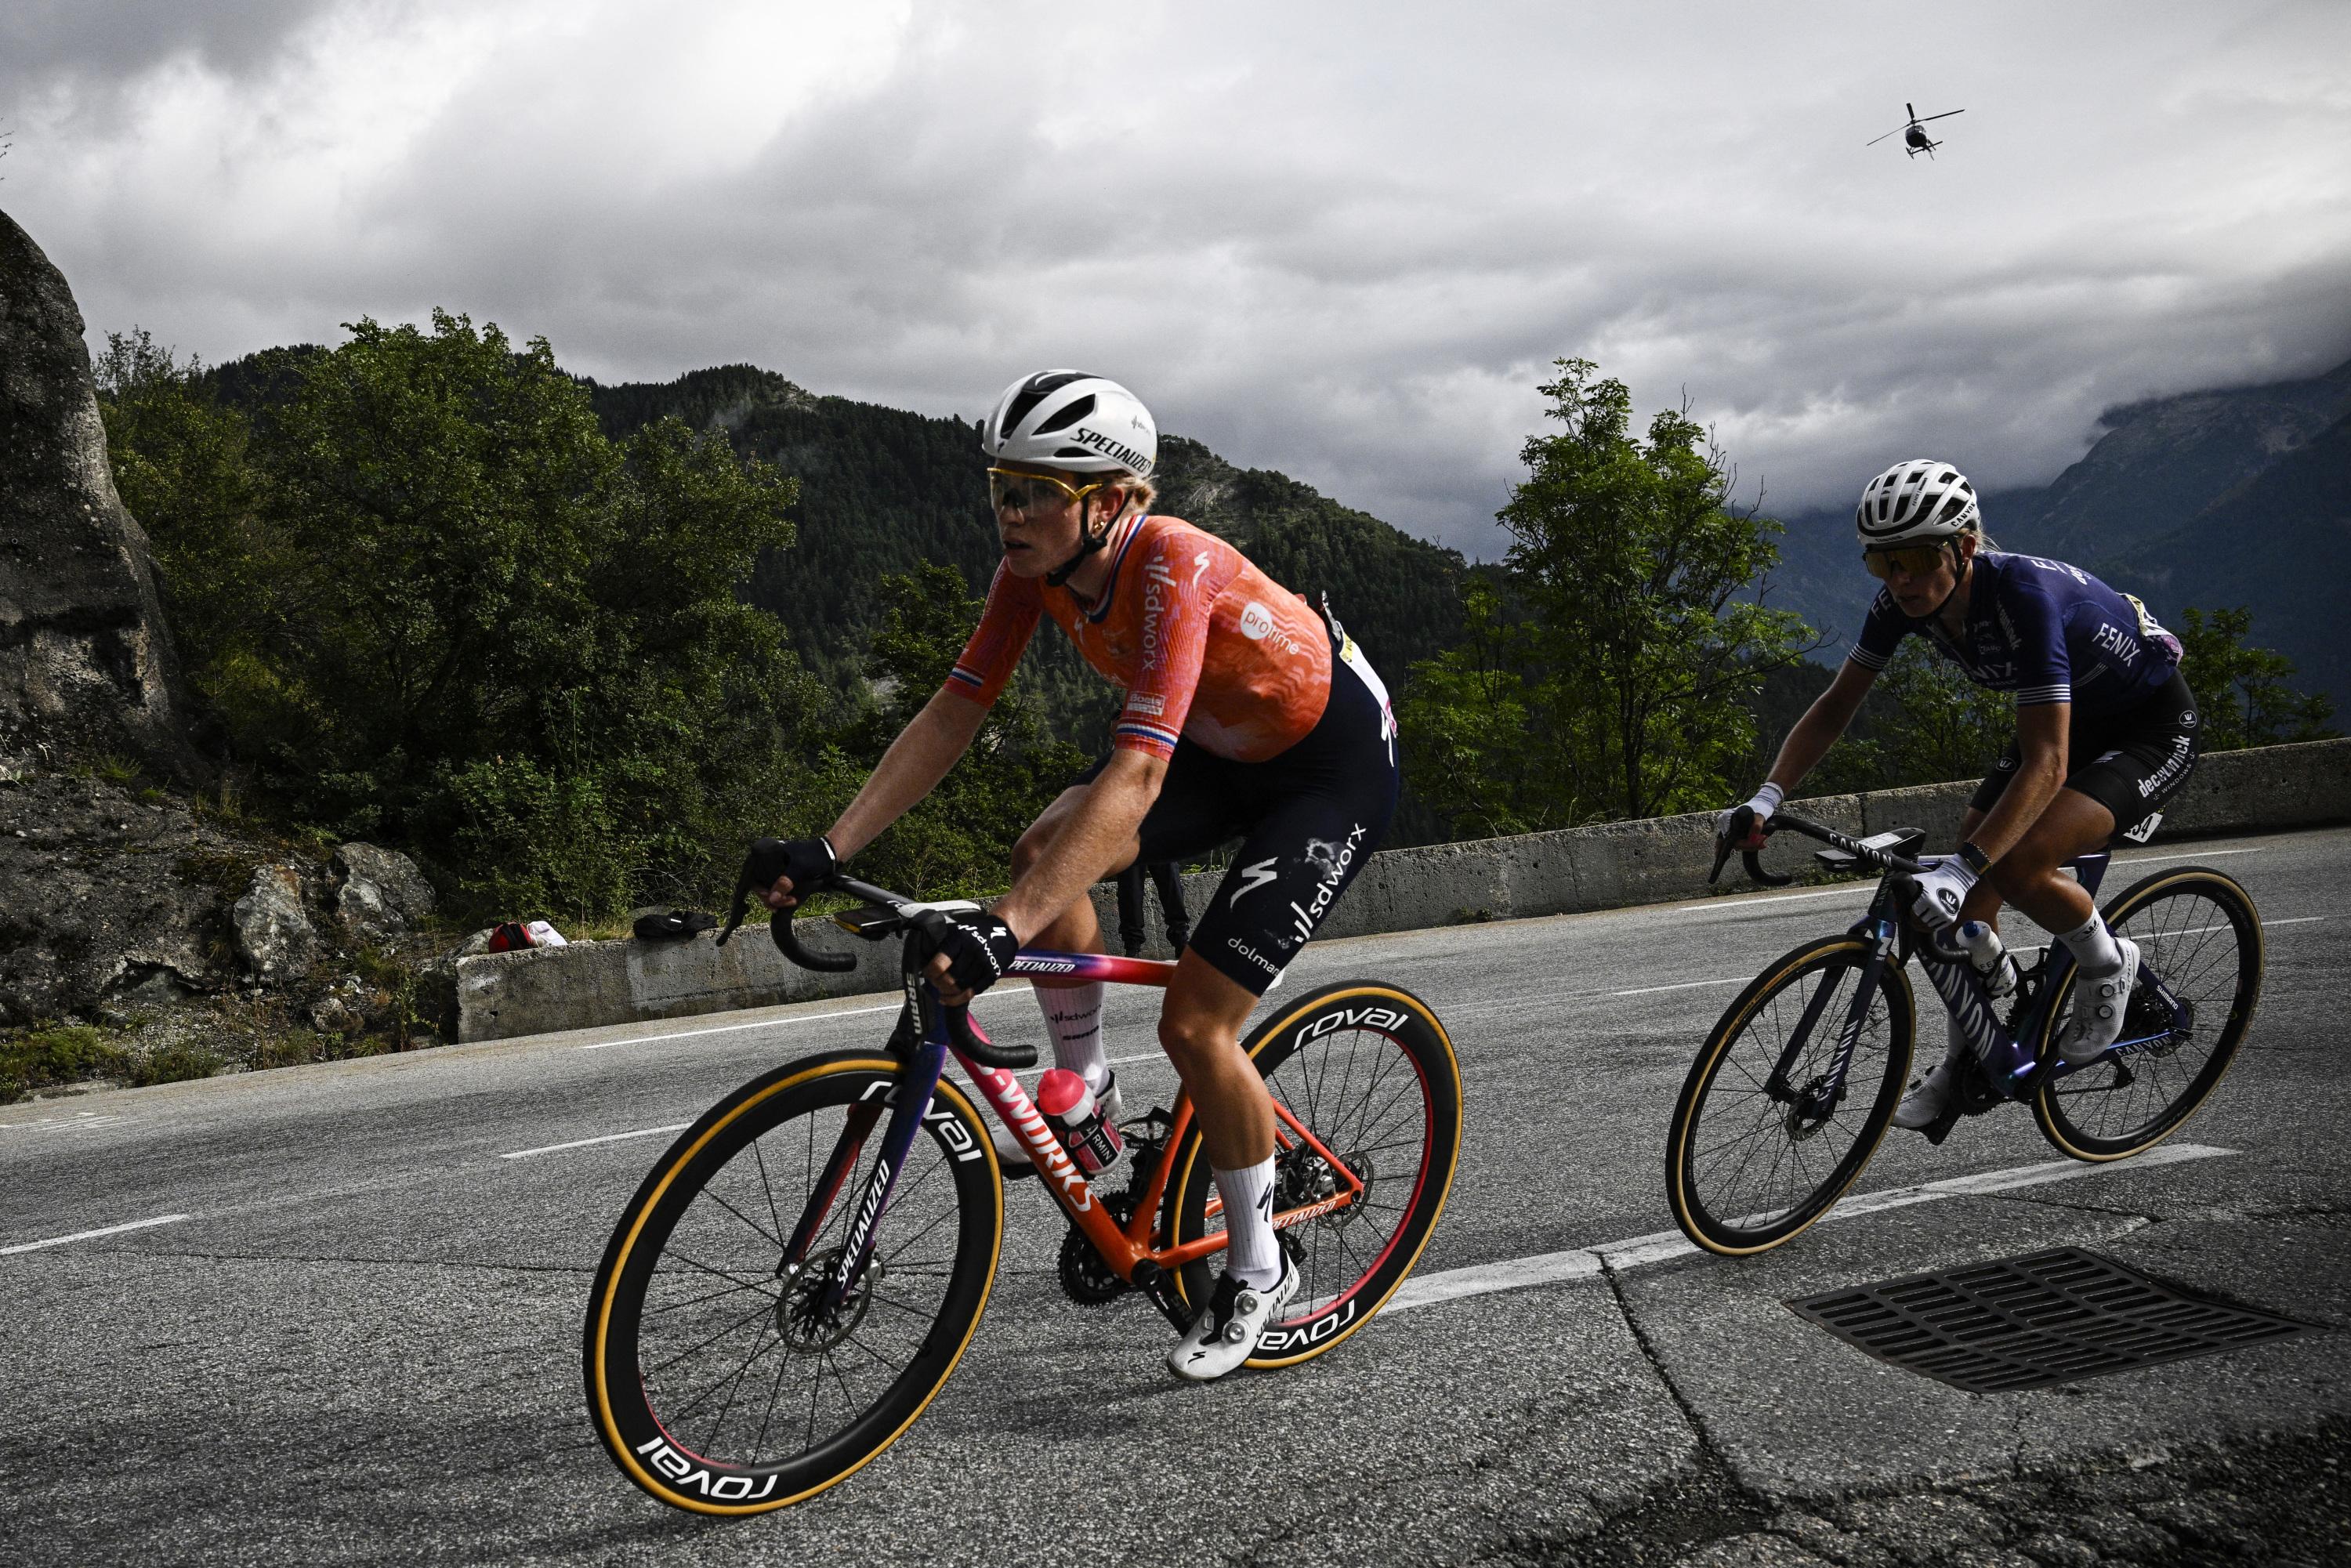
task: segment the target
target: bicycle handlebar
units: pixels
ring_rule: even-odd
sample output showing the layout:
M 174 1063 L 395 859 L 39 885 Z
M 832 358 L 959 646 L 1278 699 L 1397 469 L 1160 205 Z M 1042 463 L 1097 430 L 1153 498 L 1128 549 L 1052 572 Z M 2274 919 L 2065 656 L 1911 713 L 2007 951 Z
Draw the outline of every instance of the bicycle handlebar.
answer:
M 1756 830 L 1750 807 L 1741 806 L 1732 818 L 1732 831 L 1717 835 L 1715 858 L 1708 879 L 1709 886 L 1716 883 L 1734 847 Z M 1783 886 L 1794 881 L 1793 875 L 1766 872 L 1761 863 L 1759 849 L 1740 848 L 1745 873 L 1753 882 L 1761 886 Z M 1760 830 L 1766 839 L 1780 824 L 1781 819 L 1776 816 L 1766 820 Z
M 1826 826 L 1787 811 L 1775 812 L 1761 824 L 1761 831 L 1766 838 L 1784 826 L 1849 854 L 1876 870 L 1898 872 L 1910 876 L 1923 875 L 1928 868 L 1919 862 L 1887 849 L 1876 848 Z M 1718 836 L 1713 866 L 1708 880 L 1714 884 L 1738 841 L 1755 830 L 1749 808 L 1741 807 L 1732 820 L 1732 831 Z M 1748 876 L 1761 885 L 1782 886 L 1794 881 L 1792 875 L 1767 873 L 1761 868 L 1756 849 L 1740 849 Z
M 911 920 L 911 907 L 916 901 L 837 871 L 820 884 L 799 891 L 793 904 L 771 912 L 768 925 L 771 940 L 787 960 L 803 968 L 824 973 L 844 973 L 855 967 L 854 953 L 811 951 L 799 942 L 793 925 L 800 900 L 820 892 L 837 891 L 887 907 L 907 918 L 904 927 L 904 965 L 906 976 L 919 978 L 935 946 Z M 1033 1046 L 997 1046 L 970 1023 L 967 1005 L 945 1006 L 927 982 L 910 987 L 910 998 L 924 1009 L 941 1007 L 946 1031 L 957 1050 L 986 1065 L 1009 1069 L 1032 1066 L 1038 1059 Z M 741 871 L 726 920 L 717 940 L 722 946 L 740 926 L 748 911 L 749 894 L 756 889 L 748 859 Z

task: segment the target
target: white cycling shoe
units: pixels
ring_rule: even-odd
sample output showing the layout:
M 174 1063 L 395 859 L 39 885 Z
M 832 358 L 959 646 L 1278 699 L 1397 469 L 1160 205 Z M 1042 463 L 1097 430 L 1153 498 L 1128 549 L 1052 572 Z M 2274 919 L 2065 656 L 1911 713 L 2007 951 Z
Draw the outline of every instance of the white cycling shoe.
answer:
M 1959 1057 L 1949 1055 L 1942 1063 L 1912 1084 L 1891 1118 L 1895 1126 L 1909 1130 L 1926 1129 L 1942 1115 L 1956 1090 L 1959 1072 Z
M 1170 1371 L 1181 1378 L 1200 1383 L 1219 1378 L 1245 1363 L 1284 1307 L 1296 1294 L 1300 1286 L 1299 1273 L 1284 1250 L 1281 1277 L 1270 1287 L 1261 1290 L 1242 1285 L 1228 1272 L 1219 1278 L 1211 1300 L 1165 1359 Z
M 2117 1040 L 2139 966 L 2139 949 L 2130 939 L 2117 936 L 2115 942 L 2121 954 L 2121 964 L 2114 972 L 2095 977 L 2082 975 L 2076 980 L 2071 1017 L 2059 1048 L 2061 1061 L 2077 1067 L 2095 1060 Z

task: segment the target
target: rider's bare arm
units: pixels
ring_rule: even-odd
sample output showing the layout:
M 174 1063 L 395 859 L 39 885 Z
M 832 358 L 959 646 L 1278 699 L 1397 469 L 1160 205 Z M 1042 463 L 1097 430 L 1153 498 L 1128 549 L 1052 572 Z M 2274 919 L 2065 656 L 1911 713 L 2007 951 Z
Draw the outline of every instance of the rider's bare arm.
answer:
M 1989 860 L 1997 861 L 2031 829 L 2063 786 L 2068 768 L 2068 730 L 2071 703 L 2059 702 L 2020 706 L 2017 711 L 2018 770 L 1991 810 L 1973 832 L 1971 840 Z
M 987 706 L 943 692 L 935 694 L 890 747 L 863 787 L 826 834 L 837 853 L 844 862 L 872 841 L 934 789 L 966 751 L 987 716 Z
M 1841 666 L 1835 677 L 1789 733 L 1767 777 L 1789 796 L 1844 733 L 1876 676 L 1876 671 L 1849 658 Z

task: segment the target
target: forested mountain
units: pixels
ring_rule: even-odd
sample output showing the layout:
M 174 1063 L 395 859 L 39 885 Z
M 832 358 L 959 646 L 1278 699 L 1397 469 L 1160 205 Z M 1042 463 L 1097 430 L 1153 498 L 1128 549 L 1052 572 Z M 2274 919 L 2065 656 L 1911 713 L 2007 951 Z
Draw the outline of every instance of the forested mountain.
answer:
M 2351 361 L 2312 380 L 2183 394 L 2111 409 L 2101 417 L 2106 432 L 2083 457 L 2045 487 L 1986 494 L 1987 529 L 2002 547 L 2068 559 L 2144 598 L 2161 619 L 2173 621 L 2189 609 L 2250 608 L 2252 641 L 2293 659 L 2304 689 L 2327 691 L 2340 708 L 2351 708 L 2351 662 L 2343 652 L 2344 562 L 2351 548 Z M 1871 589 L 1856 558 L 1849 509 L 1836 507 L 1789 515 L 1775 603 L 1796 610 L 1830 635 L 1818 657 L 1834 663 L 1857 631 Z M 1940 454 L 1965 466 L 1965 453 Z M 1855 494 L 1868 474 L 1855 474 Z
M 984 591 L 999 557 L 975 424 L 809 392 L 773 372 L 738 365 L 695 371 L 667 383 L 588 384 L 607 434 L 617 438 L 664 414 L 726 434 L 738 452 L 768 460 L 800 482 L 795 545 L 762 558 L 750 596 L 786 622 L 806 662 L 838 685 L 849 683 L 880 617 L 880 581 L 927 561 L 955 566 L 976 594 Z M 1228 538 L 1272 577 L 1313 600 L 1323 591 L 1392 685 L 1401 686 L 1406 666 L 1459 638 L 1462 558 L 1330 499 L 1276 471 L 1238 469 L 1194 441 L 1162 437 L 1159 508 Z M 1104 740 L 1114 695 L 1058 637 L 1040 637 L 1029 656 L 1043 680 L 1051 721 L 1083 746 Z

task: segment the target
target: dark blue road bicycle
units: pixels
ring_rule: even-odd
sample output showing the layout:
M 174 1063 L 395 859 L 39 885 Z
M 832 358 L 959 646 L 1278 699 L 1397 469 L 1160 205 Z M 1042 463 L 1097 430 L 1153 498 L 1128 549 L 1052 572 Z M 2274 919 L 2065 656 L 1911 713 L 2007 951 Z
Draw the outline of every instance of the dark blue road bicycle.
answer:
M 1917 1017 L 1907 967 L 1916 957 L 1938 994 L 1980 1041 L 1950 1107 L 1925 1134 L 1938 1145 L 1957 1120 L 2014 1102 L 2029 1103 L 2047 1139 L 2071 1158 L 2101 1163 L 2142 1152 L 2178 1130 L 2209 1096 L 2233 1060 L 2258 1001 L 2263 964 L 2261 922 L 2246 891 L 2224 873 L 2192 864 L 2148 875 L 2104 908 L 2108 925 L 2137 943 L 2143 958 L 2118 1042 L 2090 1062 L 2070 1066 L 2057 1055 L 2076 976 L 2071 953 L 2051 943 L 2001 1007 L 1964 956 L 1946 951 L 1907 914 L 1924 831 L 1907 828 L 1861 841 L 1783 811 L 1770 818 L 1765 831 L 1790 829 L 1830 845 L 1816 857 L 1833 871 L 1877 870 L 1881 879 L 1866 914 L 1845 933 L 1802 944 L 1769 967 L 1724 1011 L 1692 1066 L 1673 1114 L 1667 1148 L 1667 1195 L 1677 1224 L 1698 1245 L 1719 1255 L 1746 1255 L 1781 1245 L 1819 1219 L 1857 1179 L 1889 1126 L 1909 1073 Z M 2095 898 L 2110 861 L 2104 851 L 2071 862 L 2082 884 Z M 1792 880 L 1766 873 L 1749 851 L 1748 875 L 1767 885 Z

